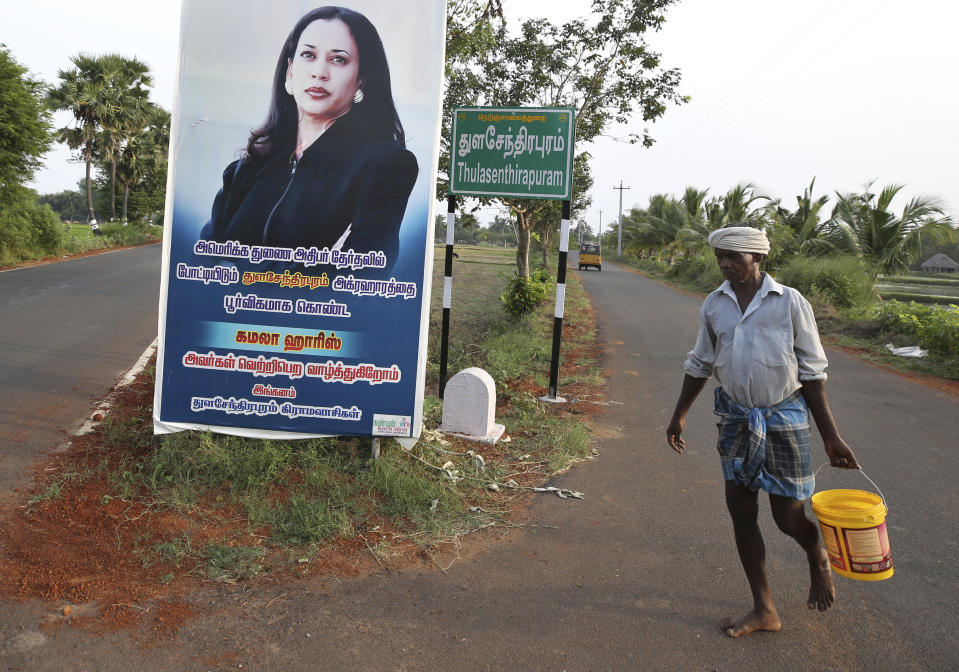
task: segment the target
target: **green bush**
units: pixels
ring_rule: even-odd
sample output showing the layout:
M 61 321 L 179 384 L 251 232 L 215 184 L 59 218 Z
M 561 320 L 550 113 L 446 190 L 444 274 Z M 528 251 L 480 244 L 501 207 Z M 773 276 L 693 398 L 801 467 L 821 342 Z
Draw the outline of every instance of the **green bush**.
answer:
M 546 299 L 553 284 L 548 269 L 537 269 L 527 278 L 517 275 L 510 280 L 505 292 L 501 296 L 505 311 L 512 316 L 518 316 L 531 313 L 539 303 Z
M 665 275 L 669 278 L 687 283 L 704 292 L 711 292 L 721 285 L 724 279 L 715 257 L 711 251 L 705 255 L 690 254 L 690 256 L 677 260 L 669 269 Z
M 796 256 L 784 264 L 778 272 L 777 280 L 783 284 L 795 288 L 808 298 L 816 299 L 840 309 L 871 305 L 876 299 L 871 278 L 859 260 L 852 257 L 836 257 L 814 258 Z
M 112 245 L 134 245 L 142 243 L 153 238 L 153 232 L 147 225 L 139 224 L 135 224 L 125 225 L 117 223 L 111 223 L 100 227 L 103 237 L 107 239 Z
M 40 204 L 33 193 L 26 189 L 14 188 L 6 191 L 0 201 L 0 262 L 10 263 L 25 259 L 31 259 L 58 253 L 66 238 L 67 228 L 62 224 L 57 216 L 48 206 Z
M 885 301 L 875 308 L 874 317 L 883 328 L 914 337 L 917 341 L 919 346 L 928 350 L 934 354 L 947 357 L 956 357 L 959 353 L 959 306 L 945 307 L 919 304 L 915 302 L 905 303 L 898 301 Z

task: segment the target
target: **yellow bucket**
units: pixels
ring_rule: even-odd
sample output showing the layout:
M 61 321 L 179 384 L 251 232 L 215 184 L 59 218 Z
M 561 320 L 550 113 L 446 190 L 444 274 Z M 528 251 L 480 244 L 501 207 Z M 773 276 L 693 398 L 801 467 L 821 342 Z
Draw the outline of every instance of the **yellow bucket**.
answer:
M 890 578 L 894 573 L 885 519 L 888 510 L 882 497 L 871 492 L 847 489 L 834 489 L 813 494 L 811 500 L 812 508 L 819 521 L 823 539 L 833 570 L 842 576 L 853 579 L 867 581 L 878 581 Z

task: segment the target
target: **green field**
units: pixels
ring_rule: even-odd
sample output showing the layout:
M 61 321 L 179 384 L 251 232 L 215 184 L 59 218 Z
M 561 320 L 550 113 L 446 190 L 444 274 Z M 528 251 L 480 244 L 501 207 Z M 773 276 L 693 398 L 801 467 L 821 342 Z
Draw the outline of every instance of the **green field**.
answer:
M 925 274 L 921 275 L 911 274 L 903 276 L 879 276 L 875 285 L 875 289 L 883 299 L 894 299 L 902 301 L 914 301 L 922 303 L 948 304 L 959 303 L 959 278 L 940 274 Z

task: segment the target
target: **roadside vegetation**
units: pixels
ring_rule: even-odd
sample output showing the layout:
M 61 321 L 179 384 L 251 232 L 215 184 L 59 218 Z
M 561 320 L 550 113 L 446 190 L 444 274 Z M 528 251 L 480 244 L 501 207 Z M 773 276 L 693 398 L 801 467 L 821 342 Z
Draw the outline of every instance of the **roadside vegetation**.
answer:
M 157 238 L 163 215 L 169 136 L 169 113 L 148 101 L 151 76 L 146 64 L 114 54 L 95 56 L 79 54 L 72 59 L 73 68 L 62 70 L 56 87 L 36 79 L 0 44 L 0 184 L 0 266 L 87 252 L 95 249 L 146 242 Z M 86 175 L 77 189 L 42 196 L 27 187 L 42 164 L 42 157 L 56 140 L 76 151 L 76 157 L 86 165 Z M 70 111 L 72 119 L 65 127 L 54 129 L 52 111 Z M 100 235 L 94 236 L 88 223 L 96 221 L 98 212 L 101 218 Z
M 648 207 L 634 209 L 623 216 L 623 262 L 656 277 L 704 294 L 718 287 L 723 280 L 707 241 L 708 233 L 727 224 L 738 223 L 765 229 L 774 248 L 764 267 L 780 281 L 801 291 L 813 304 L 822 334 L 840 344 L 857 350 L 865 358 L 898 368 L 959 381 L 959 274 L 923 273 L 919 264 L 937 252 L 959 259 L 959 234 L 954 223 L 944 214 L 940 198 L 914 197 L 895 212 L 892 203 L 903 187 L 891 184 L 876 192 L 869 183 L 861 193 L 836 194 L 831 212 L 826 209 L 831 197 L 814 195 L 814 180 L 796 200 L 796 208 L 791 210 L 750 184 L 737 185 L 721 196 L 709 196 L 708 191 L 688 187 L 681 198 L 663 194 L 651 196 Z M 929 352 L 924 359 L 906 359 L 889 354 L 887 344 L 897 347 L 917 345 Z M 615 231 L 602 241 L 606 250 L 616 250 Z
M 468 366 L 484 366 L 497 382 L 498 406 L 495 419 L 506 426 L 506 439 L 491 447 L 438 433 L 443 403 L 436 397 L 441 306 L 435 290 L 431 309 L 430 348 L 423 435 L 409 453 L 391 440 L 384 440 L 379 459 L 371 460 L 370 439 L 340 438 L 273 442 L 192 431 L 155 437 L 152 428 L 153 368 L 148 368 L 130 387 L 120 389 L 113 408 L 93 433 L 77 439 L 72 449 L 52 460 L 39 486 L 5 529 L 7 542 L 0 551 L 0 593 L 56 599 L 96 599 L 108 590 L 173 591 L 192 579 L 227 582 L 313 573 L 352 574 L 365 567 L 388 567 L 412 559 L 446 567 L 457 559 L 463 536 L 488 527 L 502 532 L 522 523 L 520 502 L 555 474 L 593 455 L 587 421 L 602 375 L 595 359 L 595 332 L 587 299 L 579 283 L 570 278 L 560 388 L 581 403 L 563 406 L 540 401 L 548 382 L 552 320 L 550 300 L 520 318 L 507 316 L 500 296 L 512 273 L 514 260 L 510 250 L 459 247 L 455 266 L 450 375 Z M 443 255 L 437 251 L 433 288 L 442 288 Z M 134 596 L 112 601 L 135 604 Z

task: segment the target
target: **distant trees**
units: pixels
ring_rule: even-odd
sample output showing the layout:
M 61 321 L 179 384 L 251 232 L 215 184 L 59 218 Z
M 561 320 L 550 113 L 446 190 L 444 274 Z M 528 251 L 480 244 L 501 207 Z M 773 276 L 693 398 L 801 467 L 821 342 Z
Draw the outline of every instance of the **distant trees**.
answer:
M 711 253 L 706 243 L 708 233 L 728 224 L 752 225 L 765 231 L 773 244 L 766 266 L 773 271 L 794 263 L 798 257 L 821 259 L 836 257 L 857 260 L 871 277 L 904 271 L 917 260 L 921 251 L 939 244 L 947 249 L 959 239 L 955 225 L 944 213 L 941 198 L 925 196 L 910 199 L 898 214 L 892 210 L 892 201 L 903 189 L 902 185 L 888 185 L 875 194 L 869 182 L 860 193 L 836 194 L 831 214 L 825 214 L 830 197 L 814 195 L 814 178 L 801 195 L 796 196 L 796 207 L 791 209 L 761 193 L 751 184 L 736 185 L 722 196 L 707 198 L 707 192 L 688 187 L 681 199 L 662 193 L 651 196 L 647 208 L 634 208 L 624 215 L 624 244 L 628 253 L 644 258 L 670 262 L 679 267 L 686 265 L 699 271 Z
M 668 104 L 685 102 L 676 91 L 680 77 L 678 70 L 661 68 L 660 54 L 650 49 L 644 40 L 647 33 L 657 30 L 664 22 L 665 10 L 675 0 L 593 0 L 591 16 L 556 25 L 546 18 L 525 20 L 516 31 L 508 31 L 500 0 L 449 0 L 447 21 L 446 76 L 441 154 L 437 190 L 441 198 L 447 192 L 449 168 L 449 124 L 452 108 L 463 105 L 569 107 L 575 110 L 575 134 L 577 143 L 587 143 L 602 134 L 614 123 L 632 120 L 633 112 L 640 112 L 644 122 L 652 122 L 664 113 Z M 530 236 L 536 230 L 548 239 L 559 223 L 555 208 L 546 201 L 515 199 L 495 199 L 506 205 L 515 219 L 517 238 L 517 274 L 528 278 Z M 574 209 L 588 206 L 587 195 L 590 184 L 588 155 L 582 152 L 576 159 L 577 176 L 574 182 Z M 624 140 L 650 145 L 653 141 L 645 127 L 639 132 L 629 134 Z
M 86 215 L 86 201 L 83 189 L 84 185 L 81 180 L 77 189 L 39 195 L 38 201 L 47 205 L 65 221 L 79 221 Z
M 76 151 L 86 166 L 87 219 L 92 223 L 95 219 L 92 171 L 98 163 L 109 177 L 108 202 L 111 220 L 116 218 L 116 198 L 118 181 L 123 185 L 124 199 L 128 197 L 130 189 L 146 175 L 147 166 L 136 165 L 160 159 L 154 153 L 161 148 L 157 140 L 169 135 L 169 115 L 160 115 L 157 107 L 148 101 L 148 89 L 152 84 L 148 66 L 139 60 L 114 54 L 95 56 L 82 53 L 70 58 L 74 67 L 58 73 L 59 82 L 48 94 L 53 109 L 69 111 L 73 116 L 71 124 L 57 130 L 57 138 Z M 163 164 L 167 147 L 162 146 Z

